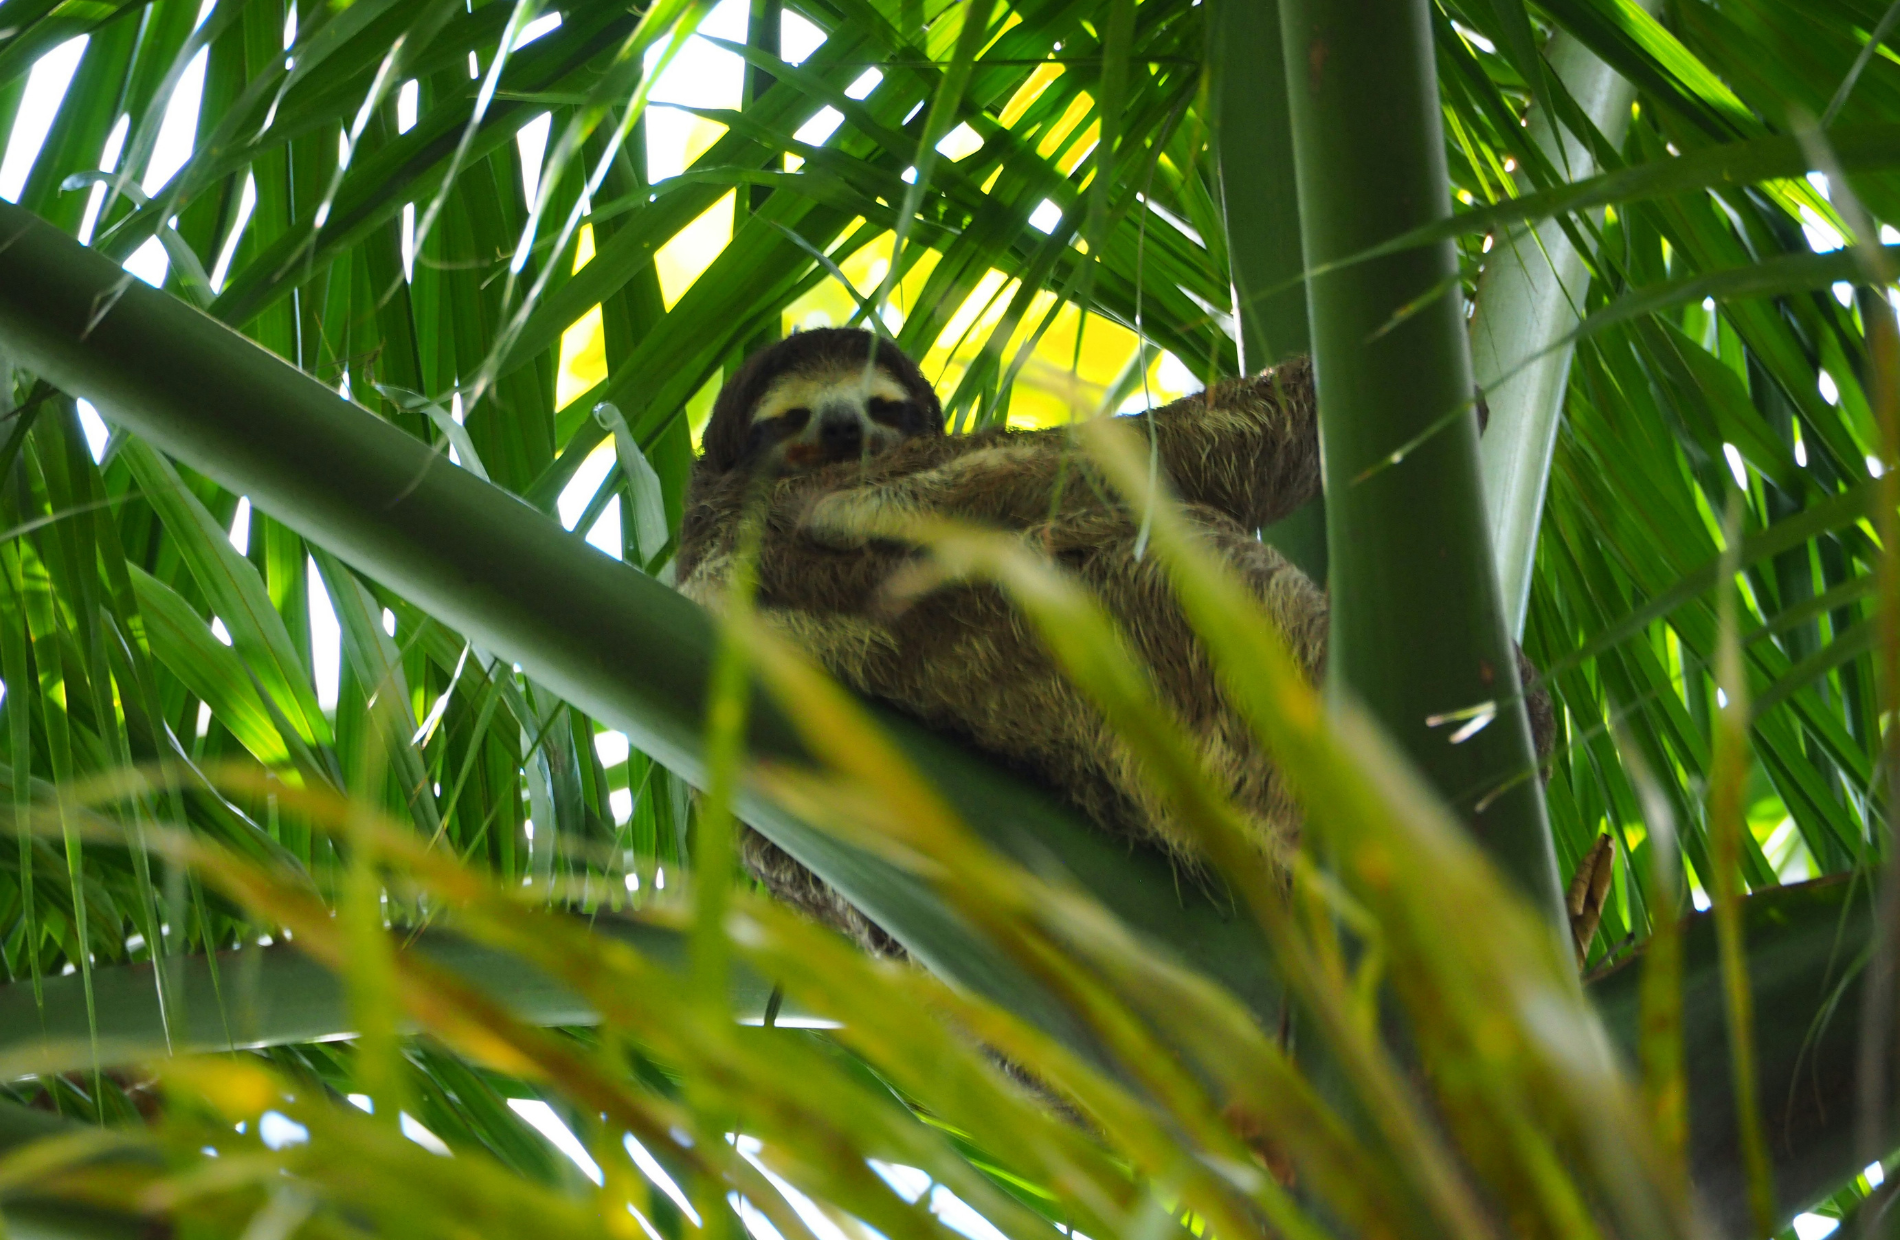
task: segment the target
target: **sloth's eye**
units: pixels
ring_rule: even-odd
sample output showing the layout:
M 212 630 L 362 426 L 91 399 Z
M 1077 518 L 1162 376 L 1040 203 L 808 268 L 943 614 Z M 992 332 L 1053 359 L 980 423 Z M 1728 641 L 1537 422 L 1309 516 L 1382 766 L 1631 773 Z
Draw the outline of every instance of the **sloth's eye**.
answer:
M 896 426 L 901 424 L 907 409 L 907 403 L 879 397 L 871 397 L 867 402 L 868 411 L 872 419 L 883 424 Z
M 753 451 L 780 440 L 796 435 L 810 420 L 810 409 L 803 407 L 797 407 L 768 417 L 761 417 L 751 425 L 748 435 L 748 451 Z

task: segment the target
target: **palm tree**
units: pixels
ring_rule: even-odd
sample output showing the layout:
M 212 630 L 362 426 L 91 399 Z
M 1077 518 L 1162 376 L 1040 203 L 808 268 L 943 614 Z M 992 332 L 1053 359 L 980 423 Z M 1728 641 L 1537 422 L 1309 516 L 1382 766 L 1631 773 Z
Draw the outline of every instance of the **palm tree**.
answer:
M 165 1225 L 217 1234 L 712 1231 L 1139 1235 L 1181 1226 L 1312 1235 L 1765 1233 L 1885 1208 L 1878 1160 L 1892 1150 L 1892 946 L 1873 914 L 1891 810 L 1896 394 L 1887 238 L 1900 123 L 1891 11 L 1855 0 L 1382 4 L 1158 0 L 668 0 L 623 4 L 0 2 L 0 331 L 0 736 L 8 807 L 0 1040 L 12 1066 L 0 1203 L 9 1225 L 68 1235 Z M 1308 805 L 1312 848 L 1279 880 L 1230 847 L 1218 790 L 1187 788 L 1223 883 L 1189 886 L 953 744 L 839 694 L 739 618 L 721 632 L 667 586 L 694 432 L 723 373 L 760 340 L 814 320 L 877 322 L 928 367 L 957 425 L 1040 424 L 1122 409 L 1311 348 L 1320 374 L 1327 504 L 1265 533 L 1330 582 L 1337 616 L 1325 712 L 1156 503 L 1154 549 Z M 727 804 L 875 916 L 930 972 L 879 967 L 741 889 L 724 866 Z M 1082 599 L 1056 609 L 1059 581 L 1020 602 L 1158 766 L 1171 742 Z M 1540 797 L 1508 651 L 1517 635 L 1559 709 L 1561 740 Z M 1577 988 L 1558 901 L 1611 837 L 1602 919 Z

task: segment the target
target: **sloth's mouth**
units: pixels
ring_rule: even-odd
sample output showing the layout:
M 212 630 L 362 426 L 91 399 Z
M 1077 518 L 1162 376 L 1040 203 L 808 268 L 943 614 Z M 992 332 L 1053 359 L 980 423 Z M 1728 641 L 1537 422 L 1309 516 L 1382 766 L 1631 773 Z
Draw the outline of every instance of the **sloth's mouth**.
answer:
M 848 460 L 860 460 L 876 451 L 873 445 L 847 447 L 816 442 L 811 443 L 801 442 L 787 445 L 783 453 L 783 460 L 788 467 L 803 470 Z

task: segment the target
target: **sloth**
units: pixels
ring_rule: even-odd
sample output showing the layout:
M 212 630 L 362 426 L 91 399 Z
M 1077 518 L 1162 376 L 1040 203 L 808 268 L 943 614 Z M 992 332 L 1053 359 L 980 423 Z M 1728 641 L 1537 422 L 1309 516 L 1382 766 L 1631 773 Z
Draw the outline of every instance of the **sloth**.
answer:
M 951 581 L 893 609 L 885 586 L 920 553 L 887 537 L 894 519 L 929 513 L 1017 533 L 1085 584 L 1119 624 L 1133 653 L 1151 670 L 1158 693 L 1197 745 L 1204 771 L 1231 795 L 1256 841 L 1267 851 L 1298 836 L 1300 813 L 1246 721 L 1230 707 L 1156 557 L 1140 555 L 1141 518 L 1109 490 L 1063 429 L 946 435 L 940 401 L 916 364 L 890 341 L 850 328 L 798 333 L 750 357 L 719 392 L 690 484 L 677 565 L 681 591 L 712 610 L 723 605 L 748 497 L 764 489 L 757 602 L 762 618 L 848 686 L 994 757 L 1058 793 L 1105 832 L 1164 850 L 1191 870 L 1197 864 L 1187 830 L 1150 787 L 1134 755 L 1082 692 L 1065 679 L 1030 626 L 993 584 Z M 1250 378 L 1230 380 L 1142 415 L 1166 480 L 1206 544 L 1243 579 L 1309 679 L 1320 682 L 1327 650 L 1328 604 L 1325 593 L 1256 533 L 1317 495 L 1322 484 L 1311 361 L 1301 357 Z M 741 848 L 747 868 L 773 895 L 882 955 L 903 955 L 893 939 L 770 841 L 748 830 Z M 1540 758 L 1554 730 L 1547 698 L 1529 700 Z

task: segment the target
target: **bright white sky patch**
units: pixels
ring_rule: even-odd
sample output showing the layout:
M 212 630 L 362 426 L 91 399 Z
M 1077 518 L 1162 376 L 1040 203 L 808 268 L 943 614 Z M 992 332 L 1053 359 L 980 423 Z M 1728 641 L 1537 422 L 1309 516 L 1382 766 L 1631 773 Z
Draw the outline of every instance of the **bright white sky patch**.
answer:
M 818 1240 L 850 1240 L 847 1234 L 807 1196 L 775 1173 L 757 1157 L 757 1141 L 751 1142 L 753 1149 L 746 1148 L 747 1138 L 741 1138 L 740 1151 L 783 1196 L 794 1212 Z
M 966 123 L 960 123 L 936 145 L 936 150 L 945 157 L 953 161 L 958 161 L 976 152 L 981 148 L 983 141 L 979 134 Z
M 781 59 L 792 65 L 799 65 L 821 46 L 825 39 L 824 32 L 816 25 L 794 12 L 787 10 L 783 12 L 781 24 Z
M 320 707 L 326 710 L 334 709 L 338 700 L 341 668 L 340 629 L 329 597 L 314 559 L 307 559 L 307 592 L 311 637 L 311 652 L 313 676 Z
M 86 438 L 90 454 L 96 463 L 102 461 L 110 436 L 110 431 L 90 402 L 79 399 L 76 403 L 82 431 Z
M 209 49 L 201 49 L 192 59 L 177 84 L 168 103 L 140 185 L 148 195 L 162 189 L 191 157 L 199 114 Z M 153 237 L 140 246 L 123 265 L 128 272 L 154 286 L 162 286 L 169 269 L 169 259 L 157 238 Z M 210 6 L 200 11 L 200 22 Z
M 399 133 L 407 133 L 417 122 L 419 111 L 419 84 L 414 78 L 402 83 L 397 94 L 397 117 Z
M 902 1165 L 885 1163 L 874 1159 L 868 1161 L 871 1168 L 892 1187 L 897 1194 L 907 1201 L 916 1202 L 928 1191 L 930 1211 L 948 1228 L 974 1240 L 1006 1240 L 1003 1234 L 991 1223 L 945 1186 L 934 1184 L 928 1173 L 918 1168 Z
M 1489 39 L 1475 31 L 1459 23 L 1453 23 L 1454 29 L 1467 41 L 1486 54 L 1495 53 L 1495 46 Z
M 1007 1240 L 1006 1236 L 988 1220 L 946 1187 L 937 1185 L 930 1194 L 930 1209 L 945 1226 L 974 1240 Z
M 527 44 L 559 28 L 562 23 L 562 15 L 558 12 L 547 12 L 527 24 L 518 34 L 513 45 L 513 50 L 518 50 Z
M 627 741 L 627 734 L 620 731 L 596 731 L 595 736 L 595 754 L 599 755 L 601 767 L 615 767 L 627 759 L 627 755 L 633 748 Z
M 160 241 L 153 236 L 140 246 L 123 264 L 124 270 L 154 287 L 162 286 L 168 272 L 169 260 Z
M 1799 1240 L 1820 1240 L 1836 1231 L 1840 1225 L 1838 1220 L 1810 1213 L 1796 1215 L 1793 1221 L 1793 1228 Z
M 128 135 L 130 118 L 128 114 L 121 114 L 109 135 L 99 165 L 101 172 L 115 172 L 122 154 L 123 145 Z M 89 192 L 88 201 L 77 236 L 82 245 L 89 245 L 107 190 L 107 185 L 102 182 L 94 184 Z
M 677 175 L 685 170 L 685 153 L 698 119 L 693 115 L 665 105 L 648 107 L 644 115 L 647 140 L 647 163 L 649 182 L 655 183 Z
M 535 199 L 551 126 L 551 113 L 542 113 L 517 130 L 516 139 L 521 161 L 521 167 L 525 198 L 531 205 Z
M 188 65 L 169 100 L 149 162 L 140 182 L 149 195 L 166 184 L 191 156 L 197 126 L 208 54 L 206 47 L 200 50 Z
M 611 767 L 625 761 L 630 753 L 630 744 L 628 738 L 622 733 L 615 731 L 604 731 L 596 734 L 594 738 L 596 753 L 603 766 Z
M 703 34 L 741 43 L 745 41 L 749 5 L 742 0 L 720 0 L 653 85 L 649 103 L 711 109 L 737 109 L 742 102 L 745 64 L 741 57 L 711 43 Z M 646 113 L 649 180 L 656 182 L 684 171 L 684 154 L 700 118 L 672 107 L 650 107 Z M 644 54 L 647 72 L 654 70 L 669 43 L 661 40 Z
M 844 120 L 844 114 L 833 107 L 826 105 L 804 122 L 793 134 L 796 140 L 810 146 L 818 146 L 826 142 Z
M 258 1136 L 267 1147 L 274 1150 L 305 1143 L 309 1140 L 309 1133 L 307 1128 L 277 1111 L 267 1111 L 260 1118 L 258 1124 Z
M 848 98 L 855 100 L 863 100 L 881 83 L 883 75 L 879 69 L 869 68 L 851 83 L 844 92 Z
M 932 1181 L 928 1173 L 918 1168 L 902 1165 L 885 1163 L 878 1160 L 870 1160 L 869 1164 L 876 1173 L 887 1182 L 900 1197 L 909 1202 L 916 1202 L 930 1186 Z
M 1183 393 L 1198 389 L 1201 385 L 1195 375 L 1180 359 L 1170 352 L 1163 352 L 1156 373 L 1156 381 L 1162 388 L 1175 393 Z
M 17 203 L 34 161 L 40 150 L 88 41 L 88 36 L 82 35 L 59 45 L 38 60 L 30 71 L 20 107 L 8 139 L 4 157 L 0 157 L 0 198 Z
M 234 259 L 245 229 L 255 208 L 257 199 L 255 176 L 247 173 L 241 193 L 236 219 L 220 251 L 214 267 L 210 274 L 211 285 L 214 292 L 221 292 L 228 276 L 230 266 Z
M 557 509 L 563 528 L 573 530 L 617 459 L 611 438 L 602 442 L 581 464 L 557 500 Z
M 584 1175 L 597 1185 L 604 1183 L 603 1171 L 575 1135 L 546 1102 L 536 1099 L 509 1098 L 508 1106 L 535 1128 L 559 1150 L 571 1159 Z
M 441 1156 L 452 1156 L 449 1147 L 435 1134 L 406 1112 L 401 1112 L 399 1116 L 399 1127 L 404 1136 L 428 1151 Z
M 1738 449 L 1732 443 L 1723 443 L 1723 453 L 1732 474 L 1738 486 L 1746 489 L 1748 481 L 1745 463 Z
M 663 1192 L 684 1215 L 697 1227 L 701 1226 L 700 1216 L 677 1183 L 652 1154 L 631 1133 L 623 1135 L 623 1144 L 634 1163 L 650 1181 Z
M 1801 208 L 1802 226 L 1812 249 L 1817 252 L 1827 252 L 1843 248 L 1844 242 L 1842 235 L 1810 208 L 1805 206 Z
M 728 1194 L 728 1201 L 741 1220 L 752 1240 L 784 1240 L 783 1235 L 769 1219 L 749 1200 L 734 1192 Z
M 742 0 L 719 0 L 654 85 L 649 101 L 710 108 L 738 108 L 743 95 L 744 61 L 737 54 L 718 47 L 703 36 L 711 36 L 742 44 L 745 40 L 749 6 Z M 648 50 L 644 59 L 649 72 L 658 64 L 668 43 L 661 41 Z
M 621 559 L 624 545 L 621 521 L 621 497 L 616 495 L 608 501 L 586 537 L 586 541 L 597 549 L 615 559 Z
M 229 538 L 234 548 L 240 556 L 248 555 L 250 535 L 251 504 L 247 497 L 240 497 L 237 505 L 229 532 Z
M 1061 223 L 1063 216 L 1062 209 L 1050 199 L 1043 199 L 1031 214 L 1028 223 L 1045 234 L 1050 233 Z

